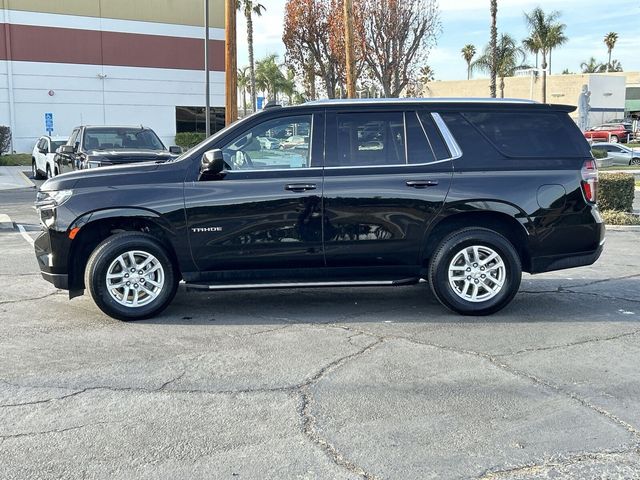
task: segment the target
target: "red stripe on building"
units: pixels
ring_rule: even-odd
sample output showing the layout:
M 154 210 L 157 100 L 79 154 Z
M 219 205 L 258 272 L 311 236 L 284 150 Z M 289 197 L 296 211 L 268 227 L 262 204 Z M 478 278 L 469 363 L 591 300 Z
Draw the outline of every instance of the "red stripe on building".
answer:
M 33 26 L 0 23 L 0 60 L 40 62 L 108 65 L 119 66 L 165 68 L 199 70 L 204 69 L 204 41 L 199 39 L 152 35 Z M 210 40 L 209 59 L 211 71 L 224 71 L 224 42 L 219 40 Z M 11 41 L 11 53 L 7 50 L 6 39 L 7 30 Z

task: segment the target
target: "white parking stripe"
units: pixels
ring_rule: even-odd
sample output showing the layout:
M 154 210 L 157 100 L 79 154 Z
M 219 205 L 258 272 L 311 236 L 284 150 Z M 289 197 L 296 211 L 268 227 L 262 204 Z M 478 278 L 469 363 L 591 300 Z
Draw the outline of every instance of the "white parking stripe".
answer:
M 17 225 L 18 229 L 20 233 L 25 240 L 32 245 L 34 245 L 34 240 L 31 236 L 27 234 L 25 229 L 22 225 L 18 224 Z

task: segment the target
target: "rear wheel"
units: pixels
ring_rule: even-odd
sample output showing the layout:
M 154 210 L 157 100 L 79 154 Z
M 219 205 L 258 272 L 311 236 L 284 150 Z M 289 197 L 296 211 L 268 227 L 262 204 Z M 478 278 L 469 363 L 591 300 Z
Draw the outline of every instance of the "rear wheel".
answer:
M 513 246 L 505 237 L 494 231 L 482 228 L 469 228 L 452 233 L 440 243 L 430 263 L 428 280 L 435 297 L 447 308 L 464 315 L 487 315 L 501 310 L 511 301 L 517 292 L 521 281 L 521 265 L 519 257 Z
M 47 165 L 46 170 L 46 178 L 48 179 L 52 178 L 52 174 L 51 169 L 49 165 Z
M 636 157 L 635 157 L 630 160 L 629 165 L 640 165 L 640 158 Z
M 109 316 L 122 320 L 136 320 L 152 317 L 166 308 L 175 295 L 178 283 L 178 275 L 163 246 L 149 235 L 136 232 L 124 232 L 108 238 L 98 245 L 90 257 L 85 270 L 85 284 L 96 305 Z
M 611 135 L 610 140 L 611 143 L 618 143 L 619 141 L 619 140 L 618 136 L 614 135 Z

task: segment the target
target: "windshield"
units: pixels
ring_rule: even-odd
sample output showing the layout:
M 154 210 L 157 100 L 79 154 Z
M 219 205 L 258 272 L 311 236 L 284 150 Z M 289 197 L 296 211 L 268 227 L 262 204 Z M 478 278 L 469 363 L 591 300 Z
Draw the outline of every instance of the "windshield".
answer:
M 153 130 L 142 128 L 120 128 L 107 127 L 103 128 L 93 128 L 85 130 L 84 145 L 84 150 L 118 150 L 120 149 L 165 150 L 164 146 Z
M 52 152 L 56 152 L 59 147 L 66 144 L 67 142 L 66 140 L 62 140 L 60 141 L 51 141 L 51 150 Z

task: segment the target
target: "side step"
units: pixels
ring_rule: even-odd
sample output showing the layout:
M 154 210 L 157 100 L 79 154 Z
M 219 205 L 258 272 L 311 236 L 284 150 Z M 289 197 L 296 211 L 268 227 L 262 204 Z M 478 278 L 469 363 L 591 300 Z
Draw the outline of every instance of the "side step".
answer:
M 271 283 L 226 284 L 205 284 L 187 283 L 186 286 L 187 291 L 192 290 L 222 291 L 227 290 L 264 289 L 299 288 L 338 287 L 360 287 L 383 286 L 395 286 L 410 285 L 418 283 L 421 279 L 417 278 L 408 278 L 396 280 L 367 281 L 363 280 L 347 281 L 331 281 L 309 282 L 293 282 Z

